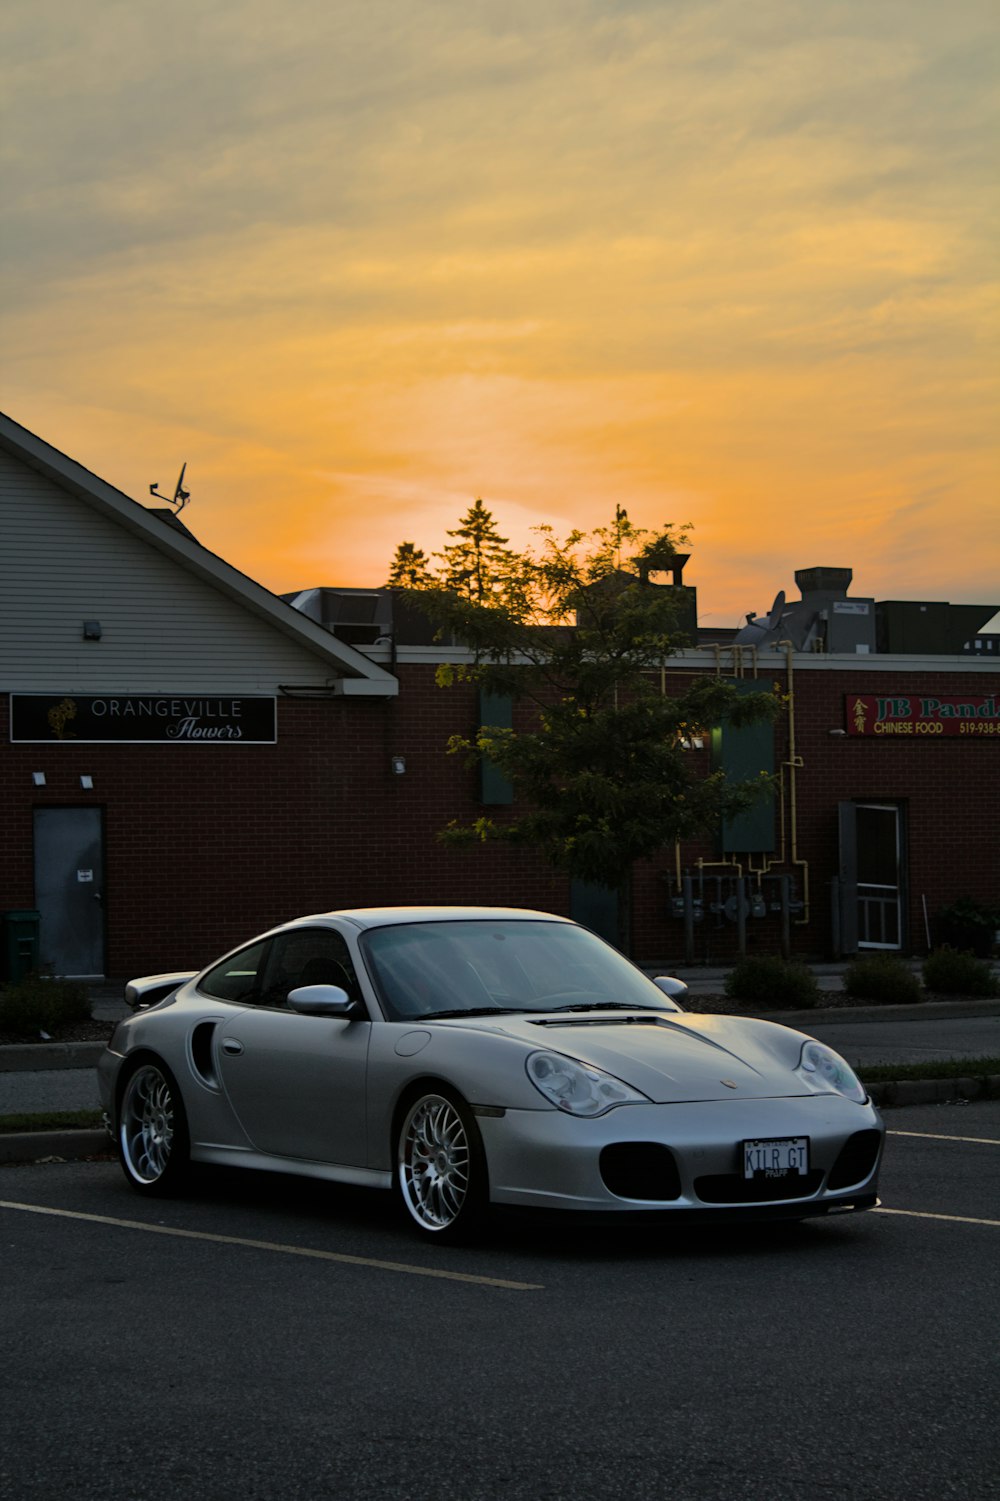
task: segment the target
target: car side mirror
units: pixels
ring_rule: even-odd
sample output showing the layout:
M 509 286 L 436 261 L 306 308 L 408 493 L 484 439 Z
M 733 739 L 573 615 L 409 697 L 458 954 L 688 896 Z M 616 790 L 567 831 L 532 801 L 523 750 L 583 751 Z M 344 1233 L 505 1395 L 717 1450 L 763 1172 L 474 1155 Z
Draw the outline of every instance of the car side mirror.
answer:
M 675 978 L 666 976 L 656 976 L 653 982 L 665 996 L 678 1004 L 676 1009 L 682 1009 L 679 1003 L 682 997 L 687 996 L 688 988 L 685 983 Z
M 295 988 L 287 995 L 287 1006 L 297 1013 L 321 1016 L 349 1018 L 357 1013 L 357 1007 L 342 987 L 330 984 L 315 984 Z

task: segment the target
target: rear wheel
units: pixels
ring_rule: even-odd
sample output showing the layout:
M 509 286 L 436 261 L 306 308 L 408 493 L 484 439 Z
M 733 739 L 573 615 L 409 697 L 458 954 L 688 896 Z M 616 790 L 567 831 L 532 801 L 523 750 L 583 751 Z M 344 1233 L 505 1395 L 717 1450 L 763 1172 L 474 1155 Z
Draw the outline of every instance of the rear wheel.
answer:
M 488 1198 L 487 1170 L 480 1135 L 469 1107 L 456 1095 L 442 1091 L 424 1093 L 413 1101 L 405 1113 L 397 1141 L 396 1181 L 401 1201 L 418 1230 L 439 1240 L 464 1240 L 482 1224 Z
M 189 1139 L 185 1112 L 177 1084 L 166 1065 L 158 1060 L 145 1059 L 135 1065 L 125 1081 L 118 1116 L 117 1146 L 120 1163 L 128 1181 L 135 1190 L 146 1195 L 166 1195 L 180 1187 L 189 1166 Z

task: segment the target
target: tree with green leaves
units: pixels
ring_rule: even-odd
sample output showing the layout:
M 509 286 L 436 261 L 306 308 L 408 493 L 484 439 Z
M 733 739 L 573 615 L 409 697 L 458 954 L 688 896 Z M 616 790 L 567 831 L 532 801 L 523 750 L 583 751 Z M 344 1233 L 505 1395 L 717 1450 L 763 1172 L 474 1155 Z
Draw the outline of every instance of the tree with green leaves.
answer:
M 705 776 L 685 748 L 692 735 L 724 720 L 737 725 L 772 714 L 777 706 L 771 693 L 740 695 L 720 677 L 698 678 L 681 695 L 665 692 L 664 665 L 685 640 L 677 622 L 679 589 L 651 581 L 688 542 L 688 530 L 667 524 L 654 532 L 639 529 L 619 507 L 611 525 L 558 540 L 550 527 L 538 528 L 542 545 L 514 557 L 505 576 L 485 598 L 462 593 L 440 576 L 408 597 L 425 611 L 445 637 L 464 643 L 472 658 L 439 669 L 439 682 L 474 681 L 489 694 L 507 697 L 518 703 L 517 728 L 480 727 L 476 735 L 452 737 L 451 752 L 490 761 L 511 781 L 516 799 L 509 816 L 487 816 L 442 830 L 442 839 L 460 844 L 501 840 L 534 847 L 571 876 L 618 890 L 620 942 L 628 948 L 632 868 L 637 859 L 654 855 L 676 840 L 715 830 L 721 818 L 736 816 L 770 788 L 769 778 L 733 785 L 720 770 Z

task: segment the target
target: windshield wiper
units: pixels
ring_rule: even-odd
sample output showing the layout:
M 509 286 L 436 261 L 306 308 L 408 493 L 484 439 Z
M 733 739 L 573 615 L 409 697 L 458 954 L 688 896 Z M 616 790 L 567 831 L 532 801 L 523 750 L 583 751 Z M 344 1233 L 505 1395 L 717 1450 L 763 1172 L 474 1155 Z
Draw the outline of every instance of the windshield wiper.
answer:
M 441 1019 L 512 1014 L 526 1014 L 528 1010 L 532 1010 L 536 1008 L 527 1008 L 503 1006 L 482 1006 L 471 1008 L 459 1008 L 434 1011 L 412 1019 L 416 1020 Z
M 585 1012 L 597 1010 L 626 1010 L 630 1011 L 645 1010 L 656 1010 L 660 1008 L 638 1004 L 615 1001 L 603 1001 L 601 1002 L 577 1003 L 566 1004 L 552 1008 L 545 1008 L 545 1014 L 552 1014 L 560 1012 Z

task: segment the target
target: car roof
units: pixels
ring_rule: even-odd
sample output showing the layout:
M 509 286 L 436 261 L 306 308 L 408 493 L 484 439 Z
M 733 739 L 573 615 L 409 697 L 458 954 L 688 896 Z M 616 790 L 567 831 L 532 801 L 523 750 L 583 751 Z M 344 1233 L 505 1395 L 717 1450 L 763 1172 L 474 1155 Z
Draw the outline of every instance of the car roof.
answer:
M 552 914 L 528 909 L 478 906 L 413 906 L 379 907 L 339 910 L 296 919 L 296 923 L 307 923 L 332 918 L 348 922 L 362 930 L 385 926 L 434 922 L 500 921 L 531 921 L 569 923 L 569 919 Z

